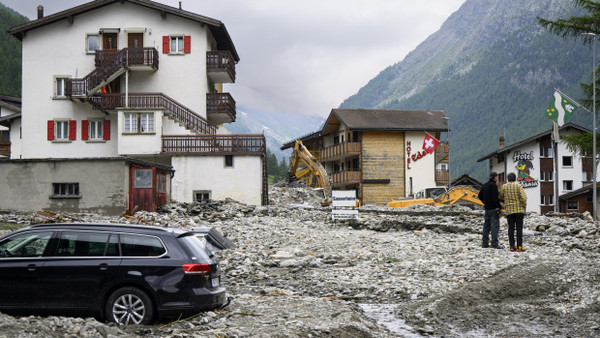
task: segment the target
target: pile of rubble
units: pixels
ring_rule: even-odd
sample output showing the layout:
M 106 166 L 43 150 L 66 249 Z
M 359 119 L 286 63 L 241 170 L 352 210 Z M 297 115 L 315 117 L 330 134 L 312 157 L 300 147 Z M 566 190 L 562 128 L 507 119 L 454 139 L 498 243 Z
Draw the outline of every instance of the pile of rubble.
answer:
M 393 305 L 396 310 L 392 315 L 396 323 L 405 323 L 403 334 L 430 334 L 440 336 L 511 334 L 514 327 L 519 327 L 519 336 L 553 335 L 588 336 L 597 334 L 600 323 L 594 314 L 600 307 L 600 233 L 588 215 L 568 214 L 547 215 L 528 214 L 525 219 L 525 253 L 481 248 L 482 212 L 459 206 L 445 207 L 414 206 L 402 208 L 363 206 L 356 222 L 331 221 L 331 209 L 320 207 L 321 192 L 305 187 L 280 187 L 270 186 L 270 206 L 249 206 L 232 200 L 168 205 L 156 213 L 138 212 L 134 216 L 108 217 L 86 214 L 0 214 L 0 222 L 24 223 L 33 222 L 116 222 L 187 228 L 202 226 L 215 227 L 236 244 L 237 248 L 218 253 L 224 273 L 223 279 L 232 301 L 226 309 L 204 312 L 192 318 L 152 326 L 120 328 L 114 335 L 181 337 L 206 336 L 252 337 L 257 336 L 390 336 L 401 333 L 374 320 L 370 309 Z M 5 332 L 17 336 L 37 332 L 43 336 L 50 336 L 35 325 L 28 324 Z M 88 328 L 99 326 L 97 336 L 105 336 L 103 324 L 72 319 L 74 325 Z M 52 327 L 57 326 L 52 318 L 27 317 L 30 323 L 45 323 Z M 501 218 L 501 239 L 506 247 L 506 220 Z

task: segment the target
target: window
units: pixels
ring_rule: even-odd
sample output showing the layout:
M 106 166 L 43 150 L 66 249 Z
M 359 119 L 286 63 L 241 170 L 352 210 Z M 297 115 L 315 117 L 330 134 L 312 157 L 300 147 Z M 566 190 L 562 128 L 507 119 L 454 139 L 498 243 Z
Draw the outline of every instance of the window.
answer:
M 564 180 L 563 183 L 563 189 L 564 191 L 568 191 L 573 190 L 573 181 L 571 180 Z
M 505 173 L 503 172 L 501 173 L 499 173 L 498 176 L 498 181 L 501 182 L 505 182 Z
M 498 163 L 503 163 L 505 159 L 505 158 L 504 154 L 499 154 L 498 156 L 497 154 L 497 159 Z
M 42 256 L 53 233 L 50 231 L 42 232 L 37 231 L 33 232 L 29 232 L 23 233 L 9 237 L 0 243 L 0 258 L 29 257 L 35 257 Z
M 53 196 L 56 197 L 79 197 L 79 183 L 53 183 Z
M 580 209 L 578 207 L 578 202 L 576 201 L 568 201 L 567 204 L 567 209 L 570 210 L 576 210 Z
M 168 54 L 187 54 L 191 52 L 191 36 L 181 35 L 174 35 L 170 36 L 163 36 L 163 53 Z
M 161 174 L 161 175 L 158 176 L 158 193 L 162 193 L 162 194 L 166 193 L 167 178 L 166 175 Z
M 95 53 L 95 51 L 100 49 L 99 40 L 99 36 L 96 34 L 90 34 L 86 36 L 86 53 Z
M 544 181 L 545 179 L 545 171 L 541 171 L 540 174 L 540 181 Z
M 153 176 L 152 169 L 136 169 L 135 171 L 134 169 L 133 187 L 136 188 L 152 188 L 153 184 L 153 179 L 152 181 Z
M 540 195 L 540 203 L 541 205 L 545 205 L 546 204 L 545 199 L 545 195 Z
M 233 155 L 225 155 L 225 167 L 233 167 Z
M 104 256 L 106 251 L 110 234 L 107 233 L 64 231 L 61 235 L 58 245 L 57 256 Z M 116 243 L 112 242 L 111 245 L 111 251 L 114 255 Z
M 56 121 L 54 122 L 55 128 L 55 132 L 54 139 L 57 140 L 68 140 L 69 138 L 69 121 Z
M 548 171 L 547 174 L 547 180 L 549 181 L 553 181 L 553 171 Z
M 572 157 L 570 156 L 563 156 L 562 159 L 562 163 L 563 167 L 572 167 L 573 165 L 572 161 Z
M 154 125 L 154 113 L 124 113 L 124 133 L 154 133 L 155 130 Z
M 582 171 L 582 181 L 589 181 L 589 178 L 588 171 L 584 171 L 586 170 Z
M 76 120 L 47 120 L 47 140 L 68 141 L 76 139 Z
M 194 201 L 200 202 L 205 201 L 210 201 L 211 197 L 210 198 L 211 192 L 209 191 L 194 191 Z
M 553 197 L 555 196 L 552 195 L 548 195 L 548 204 L 550 205 L 554 205 Z
M 542 146 L 540 146 L 540 157 L 544 157 L 544 147 Z
M 547 148 L 547 157 L 551 157 L 549 158 L 553 157 L 553 149 L 551 148 Z
M 593 197 L 592 193 L 588 193 L 587 195 L 586 193 L 586 202 L 594 203 L 593 202 Z
M 71 77 L 67 76 L 54 76 L 54 94 L 53 98 L 56 99 L 63 99 L 67 98 L 66 91 L 67 81 Z
M 99 140 L 103 139 L 103 120 L 89 120 L 88 127 L 89 139 L 92 140 Z
M 166 249 L 160 239 L 156 237 L 151 236 L 147 236 L 127 234 L 120 235 L 121 241 L 121 250 L 123 256 L 132 256 L 145 257 L 158 256 L 162 255 L 166 253 Z

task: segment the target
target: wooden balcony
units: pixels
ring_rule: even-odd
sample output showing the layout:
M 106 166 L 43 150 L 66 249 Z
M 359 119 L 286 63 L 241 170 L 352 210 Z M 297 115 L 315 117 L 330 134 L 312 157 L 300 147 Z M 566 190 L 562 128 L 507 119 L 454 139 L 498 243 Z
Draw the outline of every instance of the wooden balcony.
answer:
M 125 48 L 125 49 L 114 51 L 96 51 L 96 68 L 82 79 L 71 79 L 67 80 L 65 88 L 66 95 L 71 98 L 76 97 L 82 98 L 97 92 L 101 87 L 117 78 L 128 69 L 145 69 L 158 70 L 158 51 L 154 48 Z
M 447 162 L 449 151 L 449 147 L 447 143 L 440 143 L 436 149 L 435 152 L 435 159 L 436 163 L 437 163 L 444 160 Z
M 170 155 L 177 154 L 210 155 L 266 155 L 266 142 L 263 134 L 213 134 L 211 135 L 164 135 L 162 138 L 162 152 Z
M 0 155 L 6 156 L 9 157 L 11 152 L 11 142 L 0 142 Z
M 207 93 L 207 117 L 209 121 L 217 125 L 228 123 L 235 122 L 236 116 L 236 105 L 235 101 L 229 93 Z
M 131 93 L 126 96 L 122 93 L 116 93 L 114 94 L 99 94 L 91 96 L 89 100 L 93 107 L 100 110 L 113 110 L 125 107 L 137 109 L 148 109 L 165 110 L 173 119 L 182 124 L 187 128 L 203 134 L 211 134 L 216 133 L 216 126 L 208 121 L 203 117 L 164 94 L 160 93 Z
M 344 171 L 340 172 L 334 173 L 329 174 L 330 179 L 333 187 L 342 185 L 357 184 L 361 183 L 362 173 L 361 171 Z
M 320 156 L 319 160 L 322 162 L 338 160 L 348 157 L 360 155 L 361 151 L 361 143 L 357 142 L 346 142 L 327 147 L 320 151 Z
M 441 184 L 448 185 L 449 173 L 448 171 L 437 170 L 436 169 L 435 178 L 436 183 Z
M 236 73 L 235 70 L 235 62 L 232 55 L 227 49 L 226 51 L 207 51 L 206 60 L 207 58 L 207 70 L 208 74 L 212 81 L 219 83 L 231 83 L 235 82 Z

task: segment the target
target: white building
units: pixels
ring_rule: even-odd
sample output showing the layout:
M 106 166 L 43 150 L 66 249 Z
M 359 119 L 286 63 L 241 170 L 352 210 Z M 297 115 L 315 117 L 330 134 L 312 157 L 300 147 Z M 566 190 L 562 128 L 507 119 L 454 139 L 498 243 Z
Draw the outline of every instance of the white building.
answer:
M 555 192 L 555 183 L 558 178 L 558 195 L 560 200 L 562 195 L 569 194 L 593 182 L 593 166 L 591 156 L 582 158 L 570 152 L 562 142 L 558 142 L 556 151 L 557 155 L 553 152 L 551 137 L 551 130 L 528 138 L 508 146 L 504 146 L 504 137 L 500 137 L 499 149 L 479 159 L 478 162 L 489 160 L 489 171 L 499 173 L 499 185 L 505 183 L 507 173 L 516 173 L 517 180 L 523 186 L 528 198 L 527 205 L 527 212 L 547 213 L 553 211 L 558 201 Z M 560 135 L 569 135 L 588 132 L 592 131 L 572 123 L 567 123 L 559 129 Z M 592 211 L 592 204 L 587 205 L 571 203 L 560 208 L 560 212 L 582 212 L 586 210 Z
M 82 158 L 129 159 L 131 175 L 122 188 L 130 201 L 123 208 L 152 210 L 171 199 L 181 202 L 229 197 L 250 204 L 265 204 L 267 200 L 266 181 L 265 141 L 263 135 L 231 135 L 221 125 L 235 121 L 235 102 L 229 93 L 223 93 L 223 83 L 235 82 L 235 65 L 239 60 L 235 47 L 223 23 L 214 19 L 147 0 L 97 0 L 45 17 L 42 8 L 38 6 L 38 19 L 12 28 L 8 32 L 22 41 L 22 119 L 11 124 L 11 156 L 12 161 L 38 159 L 50 161 L 61 160 L 64 167 L 71 163 L 74 171 Z M 96 175 L 89 175 L 89 182 L 72 182 L 58 172 L 54 177 L 45 179 L 39 189 L 46 189 L 51 199 L 79 199 L 88 203 L 79 209 L 103 210 L 103 206 L 86 196 L 90 186 L 101 184 Z
M 21 98 L 5 95 L 0 95 L 0 158 L 5 158 L 10 156 L 10 150 L 11 146 L 10 137 L 10 129 L 9 127 L 12 121 L 16 119 L 20 119 L 21 105 Z

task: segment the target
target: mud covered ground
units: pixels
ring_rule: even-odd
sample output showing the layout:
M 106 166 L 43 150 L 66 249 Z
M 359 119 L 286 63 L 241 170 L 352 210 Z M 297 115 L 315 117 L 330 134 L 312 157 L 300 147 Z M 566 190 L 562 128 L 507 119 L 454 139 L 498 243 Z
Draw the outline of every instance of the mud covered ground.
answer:
M 56 215 L 52 217 L 35 215 L 3 215 L 1 221 L 69 221 L 122 222 L 178 227 L 214 226 L 229 237 L 239 247 L 218 253 L 231 302 L 226 308 L 201 313 L 194 317 L 160 321 L 150 326 L 120 328 L 88 318 L 48 317 L 15 317 L 0 315 L 0 336 L 23 337 L 97 337 L 120 336 L 204 337 L 388 337 L 398 336 L 473 337 L 490 336 L 507 337 L 592 337 L 600 335 L 600 231 L 583 215 L 560 215 L 549 217 L 532 214 L 526 217 L 525 253 L 481 248 L 480 230 L 483 217 L 481 212 L 459 207 L 438 209 L 434 208 L 387 209 L 366 206 L 361 209 L 359 222 L 351 224 L 330 221 L 330 209 L 318 207 L 319 200 L 306 191 L 270 189 L 273 199 L 269 207 L 246 206 L 232 201 L 192 205 L 174 205 L 157 213 L 138 213 L 132 218 L 104 217 L 93 215 Z M 387 326 L 375 320 L 363 304 L 387 309 L 393 325 Z M 501 219 L 501 242 L 506 247 L 506 223 Z M 288 203 L 301 200 L 311 203 Z

